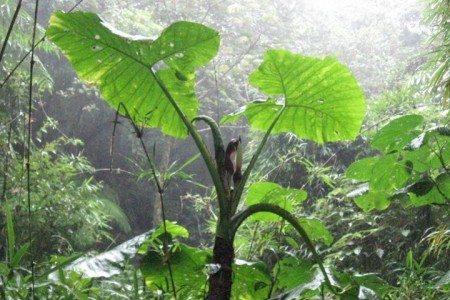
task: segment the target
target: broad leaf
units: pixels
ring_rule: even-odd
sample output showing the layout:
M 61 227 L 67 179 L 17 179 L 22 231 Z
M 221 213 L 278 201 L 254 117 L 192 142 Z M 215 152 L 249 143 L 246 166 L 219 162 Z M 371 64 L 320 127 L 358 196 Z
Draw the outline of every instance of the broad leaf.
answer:
M 369 185 L 371 189 L 383 191 L 392 191 L 400 188 L 404 186 L 410 175 L 407 171 L 407 169 L 403 162 L 398 160 L 397 156 L 395 154 L 391 154 L 380 157 L 373 166 L 373 170 Z
M 392 288 L 383 280 L 374 274 L 371 273 L 367 274 L 351 274 L 338 272 L 334 271 L 333 273 L 339 283 L 340 286 L 343 291 L 342 296 L 343 299 L 381 299 L 383 295 L 387 292 Z
M 328 291 L 323 274 L 315 264 L 310 271 L 302 267 L 300 270 L 295 271 L 291 268 L 295 267 L 296 263 L 290 260 L 291 267 L 290 269 L 292 273 L 290 274 L 295 274 L 301 271 L 308 272 L 302 276 L 298 278 L 300 283 L 295 287 L 289 291 L 274 298 L 275 299 L 291 300 L 304 299 L 316 299 L 321 293 L 321 288 L 323 285 L 324 291 Z M 330 270 L 326 267 L 326 271 L 332 285 L 337 285 L 337 283 L 332 275 Z M 289 284 L 292 284 L 294 279 L 292 277 L 292 280 L 288 280 Z M 281 283 L 285 282 L 284 278 Z
M 418 137 L 421 131 L 417 129 L 423 124 L 423 117 L 419 115 L 407 115 L 393 120 L 386 125 L 381 129 L 380 129 L 374 137 L 371 143 L 372 147 L 386 153 L 397 150 L 401 150 L 413 140 Z
M 58 11 L 50 18 L 50 25 L 46 33 L 48 38 L 60 47 L 75 69 L 79 77 L 89 83 L 97 86 L 104 98 L 114 109 L 118 109 L 121 102 L 126 107 L 132 119 L 138 124 L 147 126 L 160 128 L 164 133 L 177 137 L 184 137 L 188 134 L 185 126 L 149 71 L 160 61 L 166 64 L 155 74 L 163 81 L 181 109 L 189 120 L 196 116 L 199 104 L 194 92 L 195 77 L 193 73 L 195 68 L 203 66 L 216 55 L 219 44 L 219 36 L 217 32 L 200 24 L 182 21 L 174 23 L 163 31 L 159 38 L 155 40 L 138 38 L 124 34 L 112 28 L 93 13 L 81 12 L 63 13 Z M 125 111 L 121 108 L 120 113 L 126 115 Z
M 266 267 L 263 263 L 259 262 L 250 262 L 237 259 L 233 267 L 233 278 L 232 295 L 232 299 L 263 299 L 267 296 L 271 280 L 269 274 L 267 274 Z
M 310 282 L 314 274 L 313 263 L 305 260 L 301 260 L 297 258 L 292 256 L 288 256 L 280 260 L 276 265 L 273 271 L 273 273 L 278 275 L 277 287 L 281 290 L 288 290 L 305 283 Z
M 369 182 L 370 189 L 389 192 L 403 187 L 410 176 L 404 161 L 398 159 L 397 155 L 393 154 L 389 154 L 381 157 L 371 157 L 362 159 L 355 162 L 350 165 L 346 172 L 346 176 L 349 178 L 355 179 L 362 182 Z
M 272 133 L 290 132 L 301 138 L 306 138 L 320 143 L 324 142 L 354 139 L 358 133 L 365 113 L 365 104 L 362 91 L 357 82 L 348 69 L 334 58 L 328 57 L 322 59 L 303 56 L 283 50 L 268 50 L 259 68 L 250 75 L 250 83 L 272 98 L 283 97 L 281 101 L 272 100 L 262 103 L 255 102 L 250 104 L 235 115 L 225 118 L 225 122 L 232 120 L 241 114 L 245 114 L 253 128 L 266 131 L 279 111 L 284 107 L 284 111 L 274 128 Z
M 301 203 L 303 201 L 307 199 L 307 193 L 303 190 L 288 188 L 284 188 L 275 183 L 269 182 L 258 182 L 250 185 L 245 201 L 247 205 L 251 205 L 259 203 L 268 203 L 275 204 L 285 209 L 290 212 L 293 210 L 295 204 Z M 260 212 L 253 215 L 251 219 L 265 221 L 276 221 L 280 219 L 279 217 L 271 213 Z
M 108 278 L 122 273 L 126 260 L 133 258 L 136 254 L 138 248 L 148 236 L 150 232 L 146 232 L 131 239 L 121 244 L 110 250 L 93 256 L 88 254 L 78 259 L 64 267 L 64 271 L 73 271 L 87 278 Z M 49 278 L 54 281 L 58 280 L 59 275 L 57 271 L 49 274 Z

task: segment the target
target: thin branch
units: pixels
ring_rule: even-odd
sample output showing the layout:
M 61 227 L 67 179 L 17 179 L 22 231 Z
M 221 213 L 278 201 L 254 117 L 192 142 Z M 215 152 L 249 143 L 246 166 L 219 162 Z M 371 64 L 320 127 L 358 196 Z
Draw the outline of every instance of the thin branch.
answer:
M 2 190 L 0 198 L 0 204 L 6 202 L 6 194 L 7 188 L 8 174 L 9 164 L 10 152 L 12 135 L 13 123 L 13 119 L 12 115 L 14 110 L 15 102 L 11 96 L 10 98 L 10 105 L 9 109 L 10 109 L 11 120 L 8 124 L 7 135 L 7 141 L 5 146 L 4 155 L 3 177 L 3 181 Z
M 109 168 L 111 172 L 112 170 L 113 163 L 114 157 L 114 149 L 115 137 L 116 129 L 118 122 L 119 113 L 119 109 L 117 109 L 115 114 L 115 118 L 113 122 L 113 129 L 111 137 L 110 146 L 110 152 L 109 150 L 110 158 L 110 166 Z
M 230 67 L 221 74 L 220 73 L 221 77 L 223 77 L 234 69 L 245 57 L 257 44 L 261 36 L 261 34 L 259 34 L 257 38 L 254 41 L 246 50 L 247 51 L 242 52 Z M 199 97 L 201 98 L 206 97 L 210 95 L 210 93 L 209 91 L 204 94 Z M 199 84 L 206 78 L 204 78 L 198 81 L 200 82 L 196 83 Z
M 166 237 L 168 233 L 167 230 L 165 210 L 163 194 L 164 194 L 164 189 L 161 185 L 159 179 L 156 174 L 155 164 L 149 155 L 142 137 L 141 135 L 137 137 L 140 141 L 141 145 L 152 171 L 153 176 L 158 189 L 158 192 L 160 200 L 161 210 L 163 222 L 163 229 Z M 176 292 L 176 288 L 173 276 L 172 266 L 170 260 L 170 254 L 167 253 L 168 249 L 167 242 L 164 236 L 163 241 L 163 252 L 167 259 L 167 263 L 174 297 L 176 299 L 177 297 Z
M 140 142 L 142 148 L 150 167 L 158 192 L 161 206 L 161 210 L 163 222 L 163 228 L 165 236 L 167 236 L 167 230 L 165 210 L 163 197 L 164 191 L 164 184 L 161 182 L 156 170 L 156 166 L 154 161 L 150 155 L 144 142 L 142 136 L 142 132 L 134 121 L 131 117 L 125 105 L 121 102 L 118 107 L 116 117 L 119 115 L 119 111 L 121 107 L 124 109 L 125 115 L 135 130 L 136 135 Z M 170 260 L 170 255 L 167 254 L 168 247 L 165 238 L 162 240 L 163 244 L 163 253 L 167 258 L 167 262 L 173 293 L 175 300 L 177 297 L 176 292 L 176 288 L 173 276 L 172 266 Z
M 439 150 L 438 151 L 437 153 L 435 149 L 433 149 L 433 151 L 438 158 L 440 163 L 444 170 L 448 173 L 450 171 L 446 165 L 445 161 L 444 160 L 442 150 L 443 152 L 444 146 L 441 147 L 441 146 L 436 136 L 434 136 L 435 142 Z
M 136 174 L 127 170 L 126 170 L 119 168 L 98 168 L 100 169 L 95 169 L 89 172 L 89 174 L 104 172 L 113 172 L 116 174 L 125 174 L 131 176 L 136 176 Z M 75 175 L 81 175 L 86 173 L 84 171 L 82 172 L 75 173 Z
M 258 204 L 252 205 L 232 218 L 231 223 L 232 227 L 230 233 L 231 231 L 231 239 L 234 240 L 234 237 L 239 227 L 247 218 L 256 213 L 261 212 L 269 212 L 275 214 L 279 216 L 291 224 L 304 240 L 308 248 L 313 255 L 315 261 L 318 265 L 324 277 L 326 283 L 332 292 L 335 293 L 334 288 L 323 265 L 322 260 L 308 236 L 306 232 L 294 216 L 286 210 L 276 205 L 271 204 L 267 203 L 260 203 Z
M 13 16 L 9 26 L 7 32 L 6 36 L 2 45 L 2 47 L 0 51 L 0 63 L 2 62 L 6 47 L 7 47 L 8 41 L 13 28 L 22 5 L 22 0 L 19 0 L 17 5 Z
M 31 53 L 36 48 L 43 42 L 45 41 L 45 33 L 44 36 L 38 40 L 35 44 L 33 44 L 31 49 L 26 53 L 14 67 L 6 77 L 0 85 L 0 89 L 4 87 L 4 86 L 14 74 L 20 66 Z M 84 0 L 79 0 L 71 9 L 67 11 L 67 14 L 71 12 L 79 6 Z
M 259 222 L 255 225 L 254 229 L 250 243 L 248 252 L 247 256 L 247 260 L 251 261 L 252 257 L 253 244 L 255 243 L 257 233 L 259 232 L 259 228 L 260 224 Z
M 35 0 L 35 5 L 33 27 L 32 37 L 31 46 L 32 44 L 30 64 L 29 85 L 28 110 L 28 124 L 27 141 L 26 162 L 27 184 L 27 194 L 28 216 L 28 241 L 31 247 L 32 243 L 31 218 L 31 182 L 30 159 L 31 150 L 32 120 L 32 111 L 33 89 L 33 82 L 34 68 L 35 60 L 34 62 L 35 43 L 37 23 L 39 4 L 39 0 Z M 31 291 L 32 299 L 35 299 L 35 274 L 33 256 L 32 254 L 30 258 L 31 270 Z

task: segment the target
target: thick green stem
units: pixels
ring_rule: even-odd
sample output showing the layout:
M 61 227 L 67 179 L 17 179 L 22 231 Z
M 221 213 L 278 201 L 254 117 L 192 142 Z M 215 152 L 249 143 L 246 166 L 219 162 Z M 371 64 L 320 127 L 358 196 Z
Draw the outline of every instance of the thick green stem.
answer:
M 286 210 L 276 205 L 265 203 L 261 203 L 252 205 L 243 211 L 234 216 L 231 221 L 231 239 L 234 240 L 234 237 L 240 225 L 250 216 L 258 212 L 269 212 L 275 214 L 279 216 L 291 224 L 304 240 L 308 248 L 312 253 L 315 260 L 322 272 L 326 283 L 332 292 L 335 293 L 334 289 L 323 265 L 322 260 L 308 236 L 306 232 L 295 217 L 295 216 L 290 213 Z
M 192 120 L 193 123 L 197 121 L 203 121 L 210 127 L 213 138 L 214 144 L 216 165 L 221 181 L 223 187 L 226 195 L 229 195 L 229 189 L 226 185 L 224 180 L 226 175 L 225 164 L 225 150 L 224 146 L 223 141 L 219 127 L 215 121 L 211 117 L 202 115 L 197 117 Z M 218 198 L 220 213 L 223 214 L 227 214 L 226 210 L 228 210 L 228 206 L 225 198 L 221 197 Z
M 253 156 L 250 161 L 243 175 L 239 185 L 236 190 L 234 194 L 233 201 L 234 206 L 233 211 L 238 205 L 241 197 L 246 183 L 247 182 L 251 172 L 255 165 L 273 129 L 278 121 L 284 110 L 284 107 L 280 109 L 275 118 L 269 127 L 264 136 Z
M 219 127 L 215 120 L 208 116 L 203 115 L 199 115 L 201 116 L 195 117 L 192 121 L 193 123 L 198 121 L 202 121 L 206 123 L 210 128 L 212 133 L 214 143 L 214 147 L 216 150 L 219 149 L 224 149 L 224 146 L 223 141 Z
M 149 69 L 150 73 L 157 83 L 183 122 L 187 128 L 189 133 L 192 137 L 204 160 L 207 166 L 209 172 L 211 176 L 216 189 L 217 194 L 219 199 L 225 199 L 226 195 L 224 188 L 220 179 L 220 176 L 213 160 L 210 153 L 197 130 L 193 125 L 188 119 L 176 102 L 165 85 L 161 80 L 155 73 L 151 67 Z

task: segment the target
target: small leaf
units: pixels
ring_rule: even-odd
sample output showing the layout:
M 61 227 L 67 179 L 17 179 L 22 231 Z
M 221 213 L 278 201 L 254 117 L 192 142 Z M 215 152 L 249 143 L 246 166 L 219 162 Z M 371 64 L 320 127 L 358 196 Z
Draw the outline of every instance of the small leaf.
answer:
M 413 140 L 419 136 L 420 132 L 421 131 L 417 129 L 423 124 L 423 117 L 419 115 L 406 115 L 393 120 L 379 130 L 373 138 L 371 143 L 372 147 L 385 153 L 389 153 L 389 152 L 403 149 L 406 146 Z
M 269 182 L 258 182 L 250 185 L 245 201 L 247 205 L 251 205 L 259 203 L 269 203 L 278 205 L 288 211 L 291 212 L 296 204 L 303 202 L 307 197 L 307 193 L 303 190 L 288 188 L 284 188 L 275 183 Z M 253 215 L 251 219 L 265 221 L 276 221 L 281 218 L 271 213 L 261 212 Z
M 333 238 L 331 234 L 321 220 L 314 218 L 299 218 L 299 222 L 306 232 L 309 238 L 313 241 L 320 241 L 324 242 L 325 245 L 330 246 L 333 241 Z
M 173 222 L 166 220 L 165 225 L 166 223 L 166 229 L 168 234 L 170 234 L 172 238 L 182 237 L 183 238 L 188 238 L 189 234 L 188 230 L 184 227 Z M 151 236 L 151 240 L 157 238 L 165 233 L 163 224 L 160 224 L 156 229 Z
M 350 165 L 346 171 L 346 177 L 360 181 L 369 181 L 371 178 L 373 174 L 372 173 L 374 166 L 377 162 L 378 161 L 378 157 L 367 157 L 354 162 Z
M 387 208 L 390 204 L 390 202 L 386 193 L 381 191 L 368 191 L 370 192 L 361 196 L 360 196 L 354 200 L 357 206 L 361 208 L 364 212 L 369 212 L 375 209 L 376 210 L 383 210 Z
M 8 266 L 4 263 L 0 262 L 0 276 L 7 276 L 10 272 L 10 270 Z
M 172 272 L 179 299 L 198 299 L 203 296 L 205 284 L 207 278 L 203 268 L 211 261 L 211 255 L 210 251 L 200 249 L 188 246 L 180 243 L 179 246 L 170 253 L 170 261 L 172 268 Z M 166 288 L 166 283 L 170 282 L 166 258 L 161 256 L 159 252 L 150 251 L 142 260 L 140 269 L 145 280 L 145 284 L 151 289 L 157 290 L 162 287 Z M 171 290 L 170 283 L 166 290 Z
M 30 244 L 28 243 L 24 243 L 26 244 L 22 245 L 12 258 L 11 261 L 11 267 L 13 268 L 18 268 L 23 257 L 28 251 Z

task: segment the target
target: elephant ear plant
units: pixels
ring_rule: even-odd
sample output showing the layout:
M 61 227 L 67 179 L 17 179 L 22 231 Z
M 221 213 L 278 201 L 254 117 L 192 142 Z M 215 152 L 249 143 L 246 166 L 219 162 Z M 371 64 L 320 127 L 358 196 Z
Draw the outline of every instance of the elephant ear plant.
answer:
M 256 213 L 263 212 L 275 214 L 289 222 L 303 238 L 321 270 L 329 289 L 333 290 L 328 276 L 307 232 L 300 222 L 287 210 L 269 201 L 253 204 L 241 211 L 237 210 L 250 174 L 270 135 L 286 132 L 320 143 L 354 139 L 358 133 L 365 113 L 365 106 L 363 94 L 355 79 L 347 68 L 331 57 L 321 58 L 308 57 L 281 50 L 270 50 L 266 52 L 262 64 L 250 76 L 250 83 L 267 96 L 267 100 L 251 102 L 235 113 L 224 117 L 223 122 L 232 122 L 244 116 L 253 128 L 264 132 L 264 136 L 242 175 L 234 177 L 231 183 L 225 148 L 218 124 L 210 117 L 198 115 L 199 102 L 195 94 L 195 70 L 210 61 L 217 53 L 220 41 L 218 32 L 203 25 L 184 21 L 174 23 L 168 27 L 154 40 L 126 35 L 112 28 L 93 13 L 81 12 L 65 13 L 57 12 L 52 16 L 47 33 L 48 38 L 61 48 L 81 79 L 98 87 L 106 102 L 137 125 L 160 128 L 163 133 L 177 138 L 192 137 L 209 171 L 216 191 L 219 211 L 212 262 L 219 269 L 209 276 L 209 286 L 208 299 L 229 299 L 231 295 L 234 254 L 233 242 L 237 229 L 247 218 Z M 203 139 L 194 125 L 197 121 L 204 121 L 211 129 L 214 140 L 214 158 L 210 153 Z

